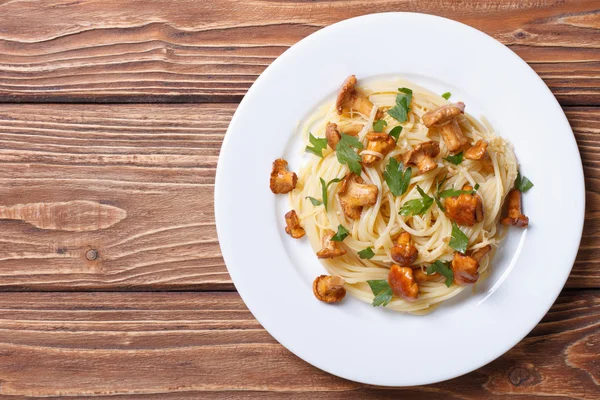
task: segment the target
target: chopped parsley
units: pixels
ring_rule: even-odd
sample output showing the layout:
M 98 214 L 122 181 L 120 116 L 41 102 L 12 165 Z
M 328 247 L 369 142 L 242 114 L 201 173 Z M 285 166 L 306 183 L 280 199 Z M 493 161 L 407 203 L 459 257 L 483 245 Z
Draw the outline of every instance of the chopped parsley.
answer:
M 396 97 L 396 105 L 388 111 L 388 114 L 399 122 L 405 122 L 408 117 L 408 113 L 410 110 L 410 104 L 412 100 L 413 92 L 411 89 L 405 88 L 399 88 L 398 90 L 399 92 Z
M 375 254 L 370 246 L 358 252 L 359 257 L 362 259 L 369 259 L 373 258 Z
M 426 194 L 417 184 L 416 188 L 419 193 L 422 197 L 419 199 L 415 199 L 407 201 L 402 207 L 399 214 L 404 216 L 413 215 L 422 215 L 430 208 L 433 203 L 434 199 Z
M 309 140 L 311 144 L 314 147 L 308 146 L 307 145 L 305 151 L 312 153 L 322 158 L 323 158 L 322 150 L 326 148 L 328 143 L 326 138 L 317 138 L 310 133 L 309 134 Z
M 411 168 L 403 169 L 403 164 L 399 162 L 393 157 L 391 157 L 387 166 L 383 174 L 385 181 L 390 189 L 390 190 L 394 196 L 399 196 L 405 193 L 408 189 L 410 182 L 412 172 Z
M 347 134 L 341 133 L 341 137 L 340 140 L 336 146 L 336 153 L 338 161 L 342 164 L 347 164 L 350 170 L 356 175 L 360 175 L 362 167 L 361 162 L 361 158 L 356 152 L 353 148 L 359 149 L 363 149 L 363 144 L 356 138 Z
M 446 92 L 440 96 L 447 100 L 453 95 L 449 92 Z
M 448 245 L 460 253 L 465 254 L 468 244 L 468 238 L 462 231 L 455 222 L 452 222 L 452 231 L 451 238 Z
M 334 241 L 342 242 L 349 234 L 349 232 L 344 226 L 340 224 L 338 227 L 338 230 L 331 240 Z
M 373 130 L 376 132 L 382 132 L 384 127 L 387 126 L 387 122 L 384 120 L 378 120 L 373 122 Z
M 319 178 L 320 180 L 322 192 L 322 200 L 319 200 L 309 196 L 305 197 L 310 200 L 314 207 L 323 204 L 325 208 L 326 211 L 327 209 L 327 204 L 328 198 L 327 191 L 328 193 L 328 188 L 331 184 L 342 181 L 342 178 L 337 178 L 333 179 L 327 183 L 321 178 Z
M 455 155 L 450 155 L 443 159 L 455 165 L 459 165 L 463 160 L 463 152 L 461 152 Z
M 523 193 L 527 192 L 530 189 L 535 185 L 527 178 L 523 176 L 522 176 L 519 171 L 515 182 L 515 188 L 516 188 Z
M 374 296 L 375 296 L 372 303 L 373 307 L 380 306 L 387 306 L 392 299 L 393 293 L 391 288 L 386 280 L 369 280 L 367 282 L 371 289 Z
M 445 283 L 448 288 L 452 285 L 454 278 L 453 272 L 449 266 L 450 262 L 443 262 L 437 259 L 434 263 L 427 267 L 426 272 L 427 275 L 431 275 L 436 272 L 440 274 L 446 278 Z
M 401 133 L 403 129 L 403 127 L 401 126 L 395 126 L 389 133 L 389 135 L 394 138 L 396 142 L 397 142 Z

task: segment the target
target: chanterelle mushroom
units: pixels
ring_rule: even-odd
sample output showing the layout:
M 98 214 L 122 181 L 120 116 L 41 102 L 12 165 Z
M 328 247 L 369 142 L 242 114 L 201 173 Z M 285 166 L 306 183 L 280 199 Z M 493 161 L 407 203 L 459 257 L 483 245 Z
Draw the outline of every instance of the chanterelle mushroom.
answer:
M 328 303 L 335 303 L 341 301 L 345 297 L 346 291 L 343 286 L 345 282 L 342 277 L 336 276 L 321 275 L 314 280 L 313 287 L 313 293 L 319 300 Z
M 527 227 L 529 221 L 528 217 L 522 214 L 521 203 L 521 192 L 517 189 L 512 189 L 509 193 L 507 197 L 507 209 L 508 213 L 507 217 L 503 218 L 500 222 L 504 225 L 511 225 L 521 227 Z
M 355 75 L 350 75 L 344 82 L 338 94 L 336 102 L 336 107 L 338 114 L 342 114 L 344 110 L 351 110 L 360 113 L 365 116 L 369 117 L 374 106 L 372 102 L 363 94 L 357 91 L 355 87 L 357 80 Z M 376 116 L 376 119 L 380 119 L 383 114 L 379 109 Z
M 365 184 L 363 179 L 359 176 L 349 173 L 341 182 L 338 194 L 344 213 L 348 218 L 355 219 L 360 218 L 363 206 L 373 205 L 377 202 L 378 190 L 376 185 Z
M 434 281 L 440 281 L 442 277 L 441 275 L 437 273 L 433 273 L 430 275 L 428 275 L 419 268 L 414 268 L 413 271 L 413 275 L 416 282 L 419 283 Z
M 463 134 L 455 117 L 464 112 L 465 105 L 461 102 L 454 104 L 444 105 L 435 110 L 430 111 L 424 114 L 422 118 L 424 124 L 428 127 L 435 125 L 439 126 L 440 132 L 450 152 L 457 152 L 467 141 Z
M 297 176 L 295 173 L 287 171 L 287 167 L 288 163 L 283 159 L 276 159 L 273 163 L 272 171 L 270 177 L 270 188 L 273 193 L 278 194 L 282 194 L 287 193 L 294 189 L 297 183 Z
M 480 139 L 474 146 L 465 151 L 464 156 L 465 159 L 475 160 L 479 160 L 483 159 L 486 154 L 488 143 L 484 140 Z
M 335 150 L 338 142 L 341 138 L 340 130 L 337 124 L 329 122 L 326 126 L 326 136 L 329 147 Z M 349 124 L 342 128 L 343 133 L 351 136 L 355 136 L 362 130 L 364 125 L 358 124 Z
M 285 214 L 286 227 L 284 231 L 297 240 L 305 235 L 305 230 L 301 227 L 300 222 L 295 210 L 292 210 Z
M 488 252 L 491 251 L 491 246 L 489 245 L 474 251 L 469 255 L 464 255 L 458 252 L 454 256 L 451 266 L 454 276 L 454 282 L 459 285 L 465 285 L 473 283 L 477 281 L 479 277 L 478 268 L 479 270 L 479 263 Z
M 326 230 L 322 238 L 322 249 L 317 252 L 317 257 L 321 259 L 327 258 L 331 258 L 340 256 L 345 255 L 347 251 L 343 249 L 338 248 L 339 242 L 331 240 L 336 233 L 331 230 Z
M 407 301 L 413 301 L 417 299 L 419 292 L 419 288 L 414 278 L 412 269 L 408 267 L 403 267 L 393 264 L 389 272 L 388 279 L 388 283 L 393 292 L 396 296 L 401 297 Z
M 418 256 L 418 251 L 416 247 L 412 244 L 411 235 L 407 232 L 403 232 L 399 236 L 395 245 L 391 249 L 391 256 L 394 261 L 401 266 L 406 267 L 410 266 L 414 263 Z
M 438 142 L 434 141 L 430 141 L 416 145 L 413 150 L 406 152 L 403 156 L 403 161 L 406 166 L 417 166 L 421 174 L 422 174 L 437 168 L 437 163 L 434 158 L 438 156 L 440 151 Z
M 469 194 L 463 193 L 458 196 L 446 198 L 445 203 L 446 215 L 453 220 L 459 225 L 468 226 L 473 226 L 475 223 L 483 221 L 484 215 L 482 201 L 481 197 L 477 193 Z M 467 191 L 474 190 L 470 185 L 464 185 L 462 190 Z
M 366 149 L 367 151 L 371 151 L 381 153 L 382 156 L 371 154 L 365 154 L 365 151 L 361 154 L 363 165 L 369 167 L 373 165 L 380 160 L 392 150 L 395 148 L 396 144 L 395 140 L 389 135 L 385 133 L 376 133 L 372 132 L 365 135 L 368 141 Z

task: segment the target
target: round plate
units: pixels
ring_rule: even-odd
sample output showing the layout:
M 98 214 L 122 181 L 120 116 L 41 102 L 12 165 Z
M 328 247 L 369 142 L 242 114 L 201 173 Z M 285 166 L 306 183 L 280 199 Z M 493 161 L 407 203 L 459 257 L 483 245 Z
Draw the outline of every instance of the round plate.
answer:
M 468 373 L 499 357 L 527 335 L 551 307 L 570 273 L 580 242 L 584 216 L 584 183 L 580 156 L 566 116 L 545 84 L 525 62 L 490 36 L 460 23 L 431 15 L 408 13 L 388 13 L 369 15 L 347 20 L 320 30 L 294 45 L 266 69 L 248 92 L 235 113 L 224 140 L 216 173 L 215 208 L 218 235 L 224 259 L 236 287 L 251 312 L 272 336 L 299 357 L 321 369 L 347 379 L 374 385 L 405 386 L 433 383 Z M 298 171 L 303 149 L 294 129 L 323 101 L 332 101 L 344 78 L 355 73 L 360 82 L 373 77 L 402 77 L 440 93 L 453 92 L 452 100 L 464 100 L 471 115 L 487 118 L 498 134 L 513 142 L 523 173 L 536 185 L 524 197 L 524 209 L 532 224 L 526 230 L 511 228 L 494 259 L 491 276 L 447 302 L 427 316 L 413 316 L 373 307 L 348 295 L 338 306 L 321 303 L 312 295 L 312 280 L 325 271 L 305 239 L 294 240 L 284 233 L 284 213 L 289 210 L 287 195 L 272 195 L 268 183 L 273 159 L 286 157 L 292 171 Z

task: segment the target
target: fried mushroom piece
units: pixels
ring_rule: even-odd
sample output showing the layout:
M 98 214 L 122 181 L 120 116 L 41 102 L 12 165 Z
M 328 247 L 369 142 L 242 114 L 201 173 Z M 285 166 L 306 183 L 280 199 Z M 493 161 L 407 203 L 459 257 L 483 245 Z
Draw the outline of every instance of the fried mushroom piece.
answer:
M 270 188 L 273 193 L 278 194 L 282 194 L 287 193 L 294 189 L 297 183 L 297 176 L 295 173 L 287 171 L 287 167 L 288 163 L 283 159 L 277 159 L 273 162 L 272 171 L 270 177 Z
M 395 148 L 396 144 L 395 140 L 389 135 L 385 133 L 378 133 L 372 132 L 365 135 L 368 141 L 367 145 L 366 150 L 381 153 L 382 157 L 377 155 L 369 154 L 361 154 L 363 165 L 368 167 L 372 166 L 379 161 L 392 150 Z
M 445 203 L 446 215 L 459 225 L 466 226 L 473 226 L 475 223 L 483 221 L 484 215 L 482 201 L 481 197 L 477 194 L 467 194 L 463 193 L 458 196 L 446 198 Z M 463 186 L 462 190 L 467 191 L 473 190 L 473 187 L 467 184 Z
M 464 113 L 465 105 L 463 102 L 457 102 L 459 103 L 445 105 L 438 108 L 434 110 L 429 111 L 423 115 L 422 120 L 426 127 L 430 127 L 436 124 L 442 124 L 449 121 L 459 115 Z
M 464 136 L 456 119 L 456 117 L 464 112 L 465 106 L 461 101 L 457 103 L 442 106 L 437 109 L 429 111 L 423 115 L 422 119 L 426 127 L 438 126 L 445 143 L 451 153 L 458 151 L 462 146 L 466 144 L 467 140 Z
M 288 234 L 293 238 L 297 239 L 302 238 L 305 234 L 305 230 L 301 227 L 300 222 L 295 210 L 292 210 L 285 214 L 286 227 L 285 230 L 287 234 Z
M 403 267 L 408 267 L 414 263 L 418 256 L 418 250 L 412 243 L 411 237 L 410 233 L 406 232 L 402 232 L 399 236 L 395 245 L 391 249 L 391 256 L 394 261 L 399 265 Z
M 354 136 L 358 135 L 363 128 L 365 126 L 361 124 L 349 124 L 340 128 L 340 131 L 347 135 Z
M 327 142 L 330 148 L 334 150 L 335 150 L 338 142 L 340 141 L 341 137 L 337 124 L 329 122 L 326 126 L 326 134 Z
M 430 141 L 416 145 L 413 150 L 406 152 L 403 156 L 403 163 L 407 166 L 417 166 L 421 174 L 422 174 L 437 168 L 437 163 L 435 159 L 439 154 L 440 150 L 438 141 Z
M 350 173 L 342 180 L 338 194 L 344 213 L 349 219 L 359 219 L 362 212 L 362 207 L 373 205 L 377 202 L 378 190 L 376 185 L 365 184 L 363 179 L 359 176 Z
M 413 301 L 418 298 L 419 290 L 418 284 L 415 281 L 412 268 L 406 267 L 402 267 L 393 263 L 388 275 L 388 283 L 390 287 L 395 295 L 402 298 L 407 301 Z
M 479 276 L 478 270 L 479 268 L 479 263 L 488 252 L 491 251 L 491 246 L 489 245 L 474 251 L 469 255 L 464 255 L 458 252 L 454 256 L 451 266 L 452 271 L 454 275 L 454 282 L 459 285 L 466 285 L 474 283 L 478 280 Z
M 339 242 L 331 240 L 336 233 L 331 230 L 326 230 L 322 238 L 322 249 L 317 252 L 317 256 L 319 259 L 332 258 L 340 256 L 345 255 L 347 251 L 338 247 Z
M 336 102 L 336 107 L 338 114 L 342 114 L 344 110 L 349 110 L 357 112 L 365 116 L 369 116 L 374 106 L 372 102 L 364 95 L 356 90 L 355 86 L 357 82 L 355 75 L 350 75 L 344 82 L 338 94 Z M 379 119 L 384 115 L 379 109 L 375 119 Z
M 334 303 L 339 302 L 346 296 L 346 291 L 344 288 L 344 282 L 343 278 L 336 276 L 320 275 L 322 276 L 317 277 L 313 283 L 313 292 L 316 298 L 327 303 Z
M 528 217 L 522 214 L 521 196 L 521 192 L 517 189 L 512 189 L 509 193 L 507 197 L 507 216 L 500 221 L 504 225 L 510 225 L 520 227 L 527 227 L 529 222 Z
M 488 144 L 486 141 L 481 139 L 476 142 L 472 147 L 465 151 L 464 156 L 465 159 L 476 160 L 482 160 L 486 155 Z

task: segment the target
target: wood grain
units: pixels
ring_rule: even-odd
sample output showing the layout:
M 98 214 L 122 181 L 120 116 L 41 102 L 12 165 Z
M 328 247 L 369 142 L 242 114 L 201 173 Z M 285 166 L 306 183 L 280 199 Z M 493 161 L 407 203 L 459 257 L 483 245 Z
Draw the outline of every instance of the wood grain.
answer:
M 85 200 L 121 210 L 121 222 L 99 229 L 94 219 L 89 227 L 79 226 L 77 231 L 40 229 L 21 221 L 0 220 L 0 288 L 6 290 L 234 290 L 219 250 L 213 214 L 213 183 L 219 148 L 235 105 L 224 104 L 182 105 L 11 105 L 0 105 L 0 206 L 11 207 L 23 203 L 50 204 Z M 600 166 L 597 155 L 600 150 L 600 108 L 566 108 L 583 158 L 587 188 L 587 212 L 581 248 L 567 288 L 600 288 Z
M 400 389 L 376 388 L 344 380 L 320 371 L 294 356 L 271 337 L 252 316 L 236 293 L 0 293 L 0 396 L 112 396 L 135 398 L 196 398 L 203 396 L 213 399 L 252 398 L 269 393 L 268 399 L 313 399 L 319 392 L 319 398 L 346 399 L 500 399 L 510 393 L 517 399 L 529 399 L 539 394 L 549 399 L 597 399 L 600 392 L 600 371 L 597 357 L 600 344 L 600 291 L 570 292 L 560 297 L 549 313 L 527 338 L 499 359 L 468 375 L 446 382 L 428 386 Z
M 263 70 L 280 54 L 302 38 L 337 21 L 369 13 L 392 11 L 414 11 L 445 16 L 468 24 L 489 34 L 507 45 L 529 63 L 546 82 L 563 105 L 600 105 L 600 7 L 597 0 L 460 1 L 450 2 L 440 0 L 402 1 L 251 1 L 223 0 L 174 2 L 167 0 L 89 1 L 30 1 L 0 0 L 0 102 L 237 102 Z

